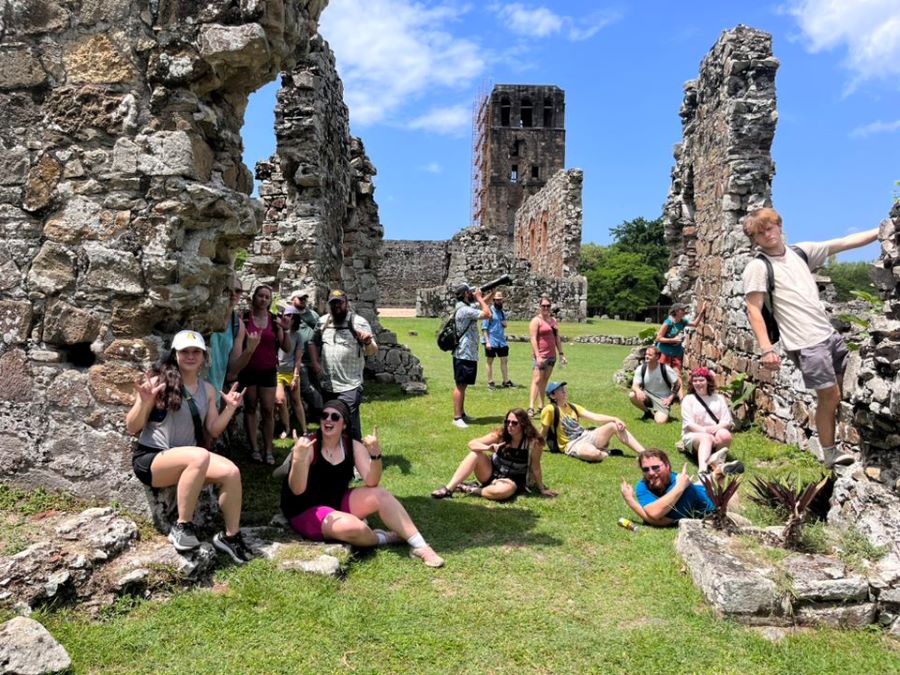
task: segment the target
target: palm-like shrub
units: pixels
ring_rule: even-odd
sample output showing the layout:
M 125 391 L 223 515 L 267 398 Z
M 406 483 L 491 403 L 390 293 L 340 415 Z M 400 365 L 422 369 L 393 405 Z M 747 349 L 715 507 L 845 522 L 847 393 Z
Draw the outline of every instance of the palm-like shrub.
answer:
M 811 515 L 810 507 L 829 482 L 829 477 L 824 477 L 818 481 L 804 485 L 789 478 L 784 480 L 772 479 L 764 479 L 757 477 L 750 481 L 755 494 L 750 496 L 751 500 L 764 506 L 773 507 L 785 514 L 787 521 L 782 536 L 782 542 L 786 548 L 796 550 L 800 548 L 803 527 Z
M 735 494 L 741 482 L 740 477 L 735 477 L 728 480 L 719 481 L 711 473 L 702 473 L 699 478 L 709 498 L 713 504 L 714 510 L 704 520 L 711 523 L 713 527 L 731 532 L 736 531 L 737 526 L 727 513 L 727 505 Z

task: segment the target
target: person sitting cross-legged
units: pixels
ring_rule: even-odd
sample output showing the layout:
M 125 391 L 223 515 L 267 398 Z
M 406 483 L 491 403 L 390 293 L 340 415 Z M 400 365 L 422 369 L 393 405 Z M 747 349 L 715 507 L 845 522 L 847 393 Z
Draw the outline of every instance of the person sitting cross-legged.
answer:
M 621 486 L 621 493 L 624 500 L 631 510 L 647 524 L 662 527 L 674 525 L 682 518 L 702 518 L 715 509 L 703 486 L 693 482 L 685 464 L 681 473 L 673 472 L 667 454 L 662 450 L 651 448 L 641 452 L 638 457 L 638 464 L 644 477 L 633 487 L 623 479 Z M 718 464 L 714 466 L 714 475 L 719 481 L 723 475 Z
M 632 387 L 629 393 L 629 399 L 633 405 L 644 412 L 644 418 L 653 418 L 657 424 L 665 424 L 669 419 L 671 407 L 681 392 L 681 381 L 677 372 L 670 365 L 659 363 L 659 351 L 656 346 L 651 345 L 646 348 L 644 355 L 644 362 L 635 371 Z
M 613 436 L 618 437 L 623 444 L 637 452 L 644 450 L 642 446 L 627 429 L 625 423 L 619 418 L 592 412 L 581 406 L 568 401 L 567 382 L 550 382 L 545 390 L 551 403 L 544 407 L 541 413 L 542 434 L 546 439 L 549 432 L 554 434 L 560 451 L 571 457 L 577 458 L 587 462 L 600 462 L 610 455 L 608 445 Z M 580 424 L 581 418 L 599 424 L 597 428 L 586 430 Z
M 700 474 L 706 472 L 709 465 L 722 461 L 726 458 L 732 438 L 730 431 L 733 424 L 728 402 L 722 395 L 715 392 L 715 381 L 711 372 L 706 368 L 701 367 L 691 370 L 688 386 L 689 393 L 681 403 L 682 417 L 682 443 L 686 451 L 696 451 Z M 738 473 L 743 471 L 743 465 L 739 462 L 730 462 L 723 465 L 725 473 Z
M 515 408 L 508 411 L 505 418 L 504 426 L 468 443 L 469 453 L 462 461 L 449 482 L 431 493 L 433 498 L 442 499 L 450 497 L 458 489 L 466 493 L 497 501 L 505 500 L 525 491 L 529 482 L 544 496 L 555 497 L 557 493 L 546 488 L 542 481 L 541 458 L 544 441 L 532 424 L 525 409 Z M 474 473 L 481 485 L 477 487 L 462 485 L 463 481 Z
M 361 441 L 351 439 L 351 409 L 341 400 L 331 400 L 324 404 L 319 431 L 313 437 L 296 435 L 291 453 L 274 475 L 285 474 L 281 495 L 281 509 L 291 527 L 305 538 L 313 540 L 337 540 L 361 547 L 370 547 L 407 542 L 411 547 L 410 556 L 421 559 L 428 567 L 441 567 L 445 562 L 427 543 L 400 502 L 390 493 L 379 485 L 382 473 L 382 455 L 376 430 Z M 390 530 L 371 529 L 364 519 L 376 513 Z M 362 478 L 363 487 L 349 488 L 355 467 Z

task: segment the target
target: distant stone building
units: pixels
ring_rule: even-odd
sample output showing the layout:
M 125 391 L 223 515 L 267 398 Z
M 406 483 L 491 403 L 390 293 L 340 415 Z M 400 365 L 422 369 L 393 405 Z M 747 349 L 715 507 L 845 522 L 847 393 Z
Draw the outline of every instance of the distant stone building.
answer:
M 440 316 L 453 304 L 452 288 L 463 280 L 477 285 L 507 272 L 515 282 L 507 289 L 506 309 L 519 319 L 531 316 L 543 292 L 555 299 L 561 319 L 579 321 L 586 317 L 587 283 L 578 273 L 582 225 L 582 171 L 565 169 L 565 94 L 559 87 L 544 85 L 498 85 L 476 105 L 473 152 L 472 225 L 460 231 L 449 241 L 388 241 L 379 276 L 383 306 L 416 306 L 418 316 Z

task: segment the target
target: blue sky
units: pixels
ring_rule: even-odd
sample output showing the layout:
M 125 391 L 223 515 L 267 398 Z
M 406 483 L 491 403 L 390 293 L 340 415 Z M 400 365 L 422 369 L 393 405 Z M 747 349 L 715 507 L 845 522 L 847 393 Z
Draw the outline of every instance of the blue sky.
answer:
M 473 100 L 496 83 L 556 84 L 566 91 L 567 167 L 585 170 L 583 242 L 608 243 L 609 228 L 636 217 L 658 217 L 669 188 L 673 145 L 681 139 L 679 111 L 684 82 L 697 76 L 700 62 L 722 32 L 740 23 L 771 32 L 780 66 L 776 81 L 779 117 L 773 151 L 777 169 L 772 195 L 791 241 L 831 238 L 876 226 L 889 212 L 900 165 L 900 0 L 784 0 L 780 2 L 649 1 L 612 3 L 571 0 L 552 2 L 412 2 L 408 0 L 330 0 L 319 27 L 335 52 L 351 116 L 352 133 L 361 137 L 378 171 L 376 196 L 387 239 L 446 239 L 470 223 L 471 119 Z M 274 151 L 273 111 L 276 82 L 252 95 L 244 126 L 245 160 L 249 167 Z M 878 244 L 841 256 L 843 260 L 872 259 L 878 255 Z

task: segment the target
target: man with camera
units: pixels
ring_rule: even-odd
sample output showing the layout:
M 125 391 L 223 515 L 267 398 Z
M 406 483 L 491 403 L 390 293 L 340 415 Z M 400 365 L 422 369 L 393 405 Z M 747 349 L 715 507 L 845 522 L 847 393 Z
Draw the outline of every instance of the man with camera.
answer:
M 478 321 L 491 318 L 491 309 L 480 290 L 463 283 L 454 289 L 457 300 L 454 312 L 454 318 L 456 325 L 456 332 L 459 337 L 458 343 L 453 352 L 453 364 L 455 388 L 453 394 L 454 417 L 453 424 L 458 428 L 467 428 L 471 419 L 465 414 L 464 405 L 467 386 L 475 383 L 477 374 L 477 366 L 479 346 Z

